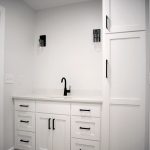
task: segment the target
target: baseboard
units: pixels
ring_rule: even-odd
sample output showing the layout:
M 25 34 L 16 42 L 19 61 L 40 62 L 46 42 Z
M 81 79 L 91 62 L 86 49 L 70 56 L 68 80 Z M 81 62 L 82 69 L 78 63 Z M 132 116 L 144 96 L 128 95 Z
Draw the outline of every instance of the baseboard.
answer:
M 10 150 L 15 150 L 14 147 L 9 148 L 11 149 L 7 149 Z

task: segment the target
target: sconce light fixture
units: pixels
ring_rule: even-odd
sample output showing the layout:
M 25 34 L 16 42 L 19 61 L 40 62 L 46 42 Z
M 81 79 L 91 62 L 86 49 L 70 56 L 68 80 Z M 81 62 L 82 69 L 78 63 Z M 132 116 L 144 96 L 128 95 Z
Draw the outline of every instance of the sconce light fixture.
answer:
M 93 42 L 100 42 L 101 40 L 101 29 L 93 29 Z
M 46 35 L 40 35 L 39 40 L 39 46 L 42 47 L 46 47 Z

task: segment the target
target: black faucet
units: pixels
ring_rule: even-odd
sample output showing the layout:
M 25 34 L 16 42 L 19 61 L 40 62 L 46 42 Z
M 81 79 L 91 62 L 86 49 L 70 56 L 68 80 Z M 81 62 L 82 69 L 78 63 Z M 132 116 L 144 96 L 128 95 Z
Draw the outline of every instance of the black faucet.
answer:
M 68 95 L 66 94 L 71 92 L 71 89 L 69 85 L 69 89 L 68 91 L 66 85 L 67 87 L 66 83 L 67 85 L 66 80 L 66 78 L 64 76 L 61 80 L 61 84 L 62 83 L 64 79 L 65 84 L 64 85 L 64 96 L 66 96 Z

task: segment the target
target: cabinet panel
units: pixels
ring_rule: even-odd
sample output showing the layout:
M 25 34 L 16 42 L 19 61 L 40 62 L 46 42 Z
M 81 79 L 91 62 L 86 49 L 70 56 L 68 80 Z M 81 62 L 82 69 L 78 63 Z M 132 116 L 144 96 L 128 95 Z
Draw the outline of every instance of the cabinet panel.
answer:
M 35 113 L 29 112 L 16 111 L 15 114 L 15 118 L 16 130 L 30 131 L 33 132 L 35 131 Z
M 144 121 L 144 117 L 142 113 L 141 112 L 141 107 L 139 106 L 131 106 L 115 105 L 111 105 L 110 108 L 110 150 L 144 150 L 144 144 L 145 132 L 144 127 L 145 125 Z
M 52 116 L 48 114 L 43 114 L 37 113 L 36 116 L 36 150 L 52 150 L 52 121 L 51 123 L 52 119 Z
M 35 150 L 35 134 L 30 132 L 16 131 L 15 136 L 15 149 L 28 150 Z
M 69 116 L 59 115 L 53 115 L 54 122 L 53 125 L 53 148 L 51 149 L 56 150 L 70 150 L 70 118 Z
M 71 150 L 100 150 L 100 143 L 99 142 L 86 140 L 72 138 L 71 146 Z
M 146 69 L 145 71 L 146 65 L 145 58 L 146 54 L 145 49 L 145 32 L 134 32 L 132 33 L 122 33 L 110 35 L 107 35 L 107 41 L 108 59 L 109 63 L 108 70 L 108 79 L 110 86 L 110 96 L 111 100 L 134 101 L 138 101 L 142 100 L 143 101 L 145 93 L 145 76 Z
M 82 117 L 78 117 L 72 116 L 71 119 L 71 126 L 72 128 L 71 133 L 72 137 L 77 138 L 87 139 L 92 140 L 100 140 L 100 119 L 98 118 Z
M 36 112 L 42 113 L 40 112 L 45 113 L 60 114 L 65 115 L 70 115 L 70 104 L 68 103 L 62 103 L 54 102 L 38 101 L 40 102 L 36 102 Z
M 104 20 L 107 14 L 108 18 L 108 23 L 109 29 L 107 30 L 106 28 L 106 32 L 109 33 L 109 31 L 112 32 L 122 32 L 129 31 L 144 30 L 146 29 L 145 16 L 145 0 L 104 0 L 104 15 L 105 13 Z

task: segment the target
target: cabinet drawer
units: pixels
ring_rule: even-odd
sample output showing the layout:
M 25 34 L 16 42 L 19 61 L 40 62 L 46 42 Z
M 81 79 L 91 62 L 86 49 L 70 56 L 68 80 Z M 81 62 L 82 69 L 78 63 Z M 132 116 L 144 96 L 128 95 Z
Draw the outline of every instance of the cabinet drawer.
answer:
M 15 114 L 15 118 L 16 130 L 30 131 L 34 132 L 35 130 L 35 113 L 30 112 L 26 112 L 16 111 Z
M 16 131 L 15 138 L 15 149 L 26 150 L 35 150 L 35 134 L 34 134 L 30 132 Z
M 72 138 L 71 146 L 71 150 L 100 150 L 100 143 L 99 142 L 86 140 Z
M 94 140 L 100 140 L 100 119 L 98 118 L 82 117 L 72 116 L 71 121 L 71 133 L 72 137 L 77 138 L 85 139 Z
M 78 116 L 89 116 L 96 117 L 100 117 L 101 111 L 101 105 L 97 104 L 86 104 L 79 103 L 75 104 L 72 104 L 71 107 L 71 115 Z
M 36 103 L 36 112 L 40 113 L 44 113 L 59 114 L 66 115 L 70 115 L 70 104 L 68 103 L 62 103 L 58 102 L 60 103 L 54 102 L 45 102 L 47 101 L 43 102 L 44 101 L 40 102 L 41 101 L 37 102 Z
M 22 111 L 26 111 L 35 112 L 35 101 L 31 101 L 19 100 L 15 100 L 15 110 Z

